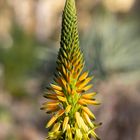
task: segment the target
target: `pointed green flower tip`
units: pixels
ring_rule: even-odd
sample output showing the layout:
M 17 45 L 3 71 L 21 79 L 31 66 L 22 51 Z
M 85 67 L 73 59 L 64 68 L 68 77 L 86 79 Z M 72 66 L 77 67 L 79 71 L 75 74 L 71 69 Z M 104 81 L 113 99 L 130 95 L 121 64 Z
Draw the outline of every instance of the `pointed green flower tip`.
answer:
M 62 23 L 61 38 L 61 45 L 62 49 L 64 47 L 68 47 L 72 48 L 77 46 L 78 48 L 79 44 L 78 30 L 77 27 L 77 18 L 76 13 L 75 0 L 66 0 L 66 2 L 62 18 Z
M 100 140 L 94 130 L 100 126 L 100 124 L 95 124 L 95 116 L 92 111 L 88 107 L 88 105 L 96 105 L 101 104 L 94 98 L 96 94 L 95 92 L 88 92 L 88 90 L 92 88 L 92 84 L 89 84 L 93 77 L 89 77 L 89 72 L 83 72 L 84 62 L 84 58 L 79 46 L 79 39 L 77 25 L 77 18 L 76 13 L 75 0 L 66 0 L 62 18 L 62 25 L 61 34 L 60 49 L 58 55 L 56 72 L 54 80 L 47 89 L 48 89 L 47 93 L 43 96 L 49 100 L 42 105 L 41 109 L 48 113 L 53 114 L 52 118 L 47 122 L 46 128 L 51 128 L 46 139 L 49 140 L 90 140 L 91 135 L 96 140 Z

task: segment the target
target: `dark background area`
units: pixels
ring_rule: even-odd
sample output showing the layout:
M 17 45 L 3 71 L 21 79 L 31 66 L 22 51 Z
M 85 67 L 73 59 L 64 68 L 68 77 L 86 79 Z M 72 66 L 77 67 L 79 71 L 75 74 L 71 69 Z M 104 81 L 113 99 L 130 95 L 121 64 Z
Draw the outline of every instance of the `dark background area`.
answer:
M 42 111 L 40 111 L 40 105 L 44 102 L 43 93 L 47 84 L 52 81 L 55 70 L 57 55 L 59 47 L 61 24 L 61 18 L 65 0 L 0 0 L 0 140 L 43 140 L 47 135 L 46 123 L 50 116 Z M 93 90 L 98 91 L 97 98 L 102 104 L 99 106 L 91 108 L 97 117 L 97 122 L 101 122 L 104 124 L 96 131 L 102 140 L 140 140 L 140 55 L 140 0 L 76 0 L 80 41 L 80 46 L 84 54 L 85 60 L 85 69 L 90 70 L 90 75 L 96 76 L 92 82 L 94 85 Z

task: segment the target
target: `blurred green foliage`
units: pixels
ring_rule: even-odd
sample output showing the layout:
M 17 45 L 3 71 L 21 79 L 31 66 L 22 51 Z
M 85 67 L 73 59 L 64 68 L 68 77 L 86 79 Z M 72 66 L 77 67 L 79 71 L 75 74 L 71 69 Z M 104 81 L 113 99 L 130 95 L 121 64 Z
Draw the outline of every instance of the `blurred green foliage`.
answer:
M 125 76 L 137 74 L 135 78 L 138 80 L 138 76 L 140 75 L 140 36 L 139 21 L 130 19 L 119 20 L 116 16 L 112 15 L 107 15 L 105 16 L 101 16 L 93 17 L 97 20 L 93 21 L 93 22 L 92 26 L 88 32 L 83 36 L 83 40 L 81 40 L 83 49 L 85 53 L 86 60 L 88 65 L 87 66 L 94 70 L 96 70 L 97 73 L 100 78 L 104 78 L 112 75 L 117 74 L 123 73 L 124 75 Z
M 17 27 L 13 27 L 12 34 L 11 32 L 13 41 L 12 47 L 11 45 L 10 48 L 5 48 L 1 46 L 0 49 L 0 60 L 4 68 L 4 84 L 6 89 L 12 93 L 12 94 L 20 97 L 26 95 L 24 89 L 24 83 L 28 76 L 29 78 L 30 76 L 30 74 L 33 69 L 37 65 L 36 60 L 35 52 L 37 47 L 36 48 L 36 43 L 33 37 L 24 33 L 24 32 Z

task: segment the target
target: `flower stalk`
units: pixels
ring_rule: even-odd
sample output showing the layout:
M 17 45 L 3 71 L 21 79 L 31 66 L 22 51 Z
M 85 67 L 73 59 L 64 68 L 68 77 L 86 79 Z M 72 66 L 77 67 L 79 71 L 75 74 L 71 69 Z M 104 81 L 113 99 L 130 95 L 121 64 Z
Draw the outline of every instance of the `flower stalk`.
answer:
M 88 107 L 88 105 L 97 105 L 100 103 L 93 97 L 97 94 L 94 92 L 88 92 L 88 90 L 92 88 L 92 84 L 89 84 L 93 77 L 90 77 L 87 71 L 83 72 L 84 65 L 84 61 L 83 54 L 80 49 L 79 44 L 79 39 L 77 25 L 77 18 L 76 13 L 75 0 L 66 0 L 62 18 L 62 25 L 61 34 L 60 49 L 58 54 L 57 63 L 57 69 L 54 80 L 47 89 L 48 90 L 44 97 L 51 101 L 46 102 L 42 105 L 42 109 L 47 113 L 51 113 L 52 117 L 47 124 L 46 127 L 51 129 L 48 134 L 47 140 L 89 140 L 92 135 L 95 140 L 99 140 L 98 136 L 96 135 L 95 130 L 98 125 L 95 124 L 95 117 L 91 110 Z

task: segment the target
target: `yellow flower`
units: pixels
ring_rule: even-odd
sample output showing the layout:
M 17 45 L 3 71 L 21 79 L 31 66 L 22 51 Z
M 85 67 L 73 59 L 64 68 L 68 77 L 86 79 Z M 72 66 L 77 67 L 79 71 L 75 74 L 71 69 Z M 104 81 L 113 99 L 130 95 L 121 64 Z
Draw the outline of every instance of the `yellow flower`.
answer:
M 62 130 L 63 128 L 63 133 L 66 129 L 68 124 L 69 118 L 70 117 L 65 117 L 64 119 L 63 126 Z
M 68 140 L 73 140 L 72 134 L 72 130 L 71 132 L 72 129 L 71 130 L 69 123 L 67 126 L 66 137 L 64 137 Z
M 60 110 L 58 113 L 53 116 L 47 124 L 46 128 L 47 126 L 47 128 L 51 126 L 58 118 L 64 114 L 64 110 Z
M 90 110 L 88 107 L 84 107 L 83 105 L 82 110 L 89 115 L 89 117 L 93 118 L 91 119 L 96 119 L 94 115 Z

